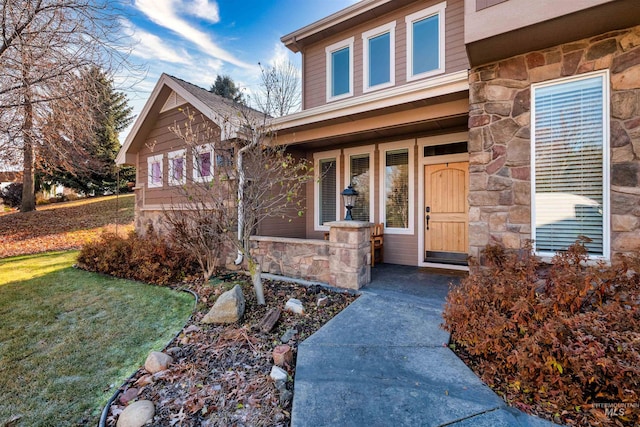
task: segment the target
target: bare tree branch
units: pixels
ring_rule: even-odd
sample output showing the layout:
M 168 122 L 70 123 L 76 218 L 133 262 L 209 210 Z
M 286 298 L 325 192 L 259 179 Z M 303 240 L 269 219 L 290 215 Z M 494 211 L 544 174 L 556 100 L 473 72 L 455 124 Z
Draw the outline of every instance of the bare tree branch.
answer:
M 281 60 L 266 69 L 261 67 L 261 82 L 259 91 L 253 99 L 259 110 L 272 117 L 280 117 L 294 112 L 299 110 L 301 106 L 301 72 L 289 60 Z
M 40 162 L 71 170 L 87 165 L 79 154 L 86 152 L 82 146 L 88 141 L 87 134 L 93 127 L 91 109 L 96 107 L 96 95 L 83 79 L 83 75 L 94 67 L 100 69 L 110 76 L 124 68 L 136 72 L 127 59 L 129 49 L 126 44 L 125 33 L 120 28 L 118 2 L 103 0 L 1 0 L 0 81 L 0 147 L 7 162 L 24 164 L 23 211 L 34 210 L 34 174 Z M 16 152 L 22 152 L 22 159 L 15 159 Z

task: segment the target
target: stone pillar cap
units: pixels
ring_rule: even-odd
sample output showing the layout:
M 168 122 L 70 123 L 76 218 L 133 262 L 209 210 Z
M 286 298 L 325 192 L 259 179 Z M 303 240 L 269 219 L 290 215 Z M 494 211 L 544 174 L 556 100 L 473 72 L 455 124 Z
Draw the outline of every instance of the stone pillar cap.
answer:
M 324 223 L 324 225 L 328 225 L 329 227 L 342 228 L 364 228 L 373 226 L 374 224 L 370 222 L 350 220 L 351 221 L 346 221 L 336 221 Z

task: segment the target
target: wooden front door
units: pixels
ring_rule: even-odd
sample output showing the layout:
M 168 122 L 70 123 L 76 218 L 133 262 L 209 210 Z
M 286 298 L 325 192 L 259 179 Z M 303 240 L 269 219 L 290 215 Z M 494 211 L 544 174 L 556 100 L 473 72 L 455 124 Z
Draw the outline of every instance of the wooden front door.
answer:
M 425 179 L 424 211 L 425 243 L 425 262 L 460 264 L 466 265 L 468 249 L 468 187 L 469 183 L 468 162 L 458 162 L 430 165 L 425 165 L 424 175 Z

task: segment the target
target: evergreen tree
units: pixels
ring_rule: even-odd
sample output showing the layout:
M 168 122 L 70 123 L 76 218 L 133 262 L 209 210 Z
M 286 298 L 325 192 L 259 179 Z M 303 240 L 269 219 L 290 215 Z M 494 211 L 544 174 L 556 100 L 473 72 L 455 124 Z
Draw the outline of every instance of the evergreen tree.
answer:
M 115 158 L 120 148 L 118 136 L 133 120 L 132 109 L 128 104 L 128 99 L 123 92 L 116 91 L 111 80 L 99 68 L 92 68 L 82 76 L 82 84 L 86 84 L 88 96 L 83 101 L 92 103 L 91 114 L 92 131 L 84 136 L 87 140 L 80 144 L 84 149 L 82 153 L 76 152 L 72 161 L 74 168 L 58 167 L 50 167 L 42 158 L 40 164 L 42 172 L 39 181 L 57 183 L 87 194 L 100 194 L 106 191 L 125 190 L 127 182 L 135 180 L 135 169 L 129 166 L 121 168 L 118 182 L 118 173 L 115 163 Z M 56 115 L 55 109 L 51 115 L 49 122 L 55 129 Z M 66 134 L 63 138 L 69 138 Z
M 231 77 L 227 75 L 217 75 L 216 79 L 213 85 L 212 85 L 208 91 L 218 95 L 231 100 L 240 104 L 245 104 L 244 96 Z

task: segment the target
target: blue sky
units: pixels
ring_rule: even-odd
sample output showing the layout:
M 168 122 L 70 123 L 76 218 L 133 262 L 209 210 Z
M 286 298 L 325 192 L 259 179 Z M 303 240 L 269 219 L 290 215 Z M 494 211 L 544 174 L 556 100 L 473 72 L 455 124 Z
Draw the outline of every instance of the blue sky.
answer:
M 145 66 L 148 71 L 144 80 L 125 90 L 137 115 L 143 106 L 161 73 L 165 72 L 208 89 L 218 74 L 230 76 L 249 93 L 257 88 L 260 72 L 257 63 L 268 64 L 278 58 L 288 57 L 299 67 L 300 55 L 295 55 L 286 49 L 280 41 L 280 37 L 350 5 L 358 0 L 139 0 L 131 0 L 126 10 L 127 14 L 123 24 L 126 33 L 132 37 L 133 47 L 130 58 L 132 63 Z M 126 131 L 120 138 L 126 137 Z

